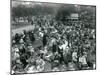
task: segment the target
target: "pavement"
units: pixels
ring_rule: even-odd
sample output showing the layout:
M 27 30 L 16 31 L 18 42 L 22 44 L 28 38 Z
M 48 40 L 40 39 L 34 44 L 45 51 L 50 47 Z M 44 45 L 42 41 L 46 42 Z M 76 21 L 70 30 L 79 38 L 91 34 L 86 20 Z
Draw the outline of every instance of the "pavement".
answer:
M 34 28 L 34 25 L 27 25 L 29 26 L 21 27 L 16 29 L 12 29 L 11 31 L 13 36 L 14 35 L 17 33 L 20 33 L 24 30 L 29 31 L 30 30 L 34 30 L 35 26 Z

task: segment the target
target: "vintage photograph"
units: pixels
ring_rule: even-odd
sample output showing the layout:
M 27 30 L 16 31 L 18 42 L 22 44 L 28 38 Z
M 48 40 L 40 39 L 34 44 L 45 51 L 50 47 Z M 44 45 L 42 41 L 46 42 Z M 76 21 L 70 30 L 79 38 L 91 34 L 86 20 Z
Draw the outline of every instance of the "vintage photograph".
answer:
M 95 70 L 96 68 L 96 6 L 92 5 L 71 4 L 42 2 L 22 0 L 11 0 L 11 73 L 12 75 L 25 74 L 44 73 L 55 72 L 74 71 L 91 70 Z

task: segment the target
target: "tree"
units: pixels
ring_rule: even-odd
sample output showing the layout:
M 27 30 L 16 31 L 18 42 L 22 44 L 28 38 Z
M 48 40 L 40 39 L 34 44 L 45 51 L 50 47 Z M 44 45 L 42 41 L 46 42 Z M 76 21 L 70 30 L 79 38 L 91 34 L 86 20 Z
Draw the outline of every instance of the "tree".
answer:
M 73 5 L 62 5 L 57 12 L 56 17 L 57 20 L 63 19 L 64 21 L 65 17 L 66 17 L 70 15 L 72 13 L 77 13 L 78 12 L 76 7 Z

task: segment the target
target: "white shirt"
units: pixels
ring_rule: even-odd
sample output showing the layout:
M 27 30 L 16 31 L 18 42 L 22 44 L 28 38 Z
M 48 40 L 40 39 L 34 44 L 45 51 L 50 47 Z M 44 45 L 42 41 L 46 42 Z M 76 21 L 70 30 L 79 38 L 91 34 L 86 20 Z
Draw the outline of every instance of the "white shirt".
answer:
M 87 64 L 86 59 L 86 58 L 87 57 L 83 56 L 79 58 L 79 62 L 83 63 L 82 64 L 82 65 L 86 65 Z
M 65 45 L 68 46 L 68 41 L 65 40 Z
M 23 39 L 20 39 L 19 43 L 20 41 L 20 43 L 24 43 Z
M 66 44 L 63 44 L 62 47 L 63 50 L 67 49 L 66 48 Z
M 68 45 L 67 48 L 66 46 L 64 50 L 63 48 L 63 55 L 66 55 L 68 53 L 69 49 Z
M 77 52 L 73 52 L 72 55 L 72 59 L 75 61 L 77 61 Z
M 39 32 L 39 34 L 42 38 L 44 34 L 41 32 Z

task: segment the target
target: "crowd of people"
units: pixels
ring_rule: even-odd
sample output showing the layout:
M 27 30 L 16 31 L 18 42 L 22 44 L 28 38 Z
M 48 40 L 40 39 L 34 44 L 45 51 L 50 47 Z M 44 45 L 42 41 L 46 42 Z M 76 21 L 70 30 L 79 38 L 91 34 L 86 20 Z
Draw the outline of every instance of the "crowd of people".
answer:
M 13 72 L 18 73 L 22 72 L 27 73 L 43 72 L 60 71 L 79 70 L 95 69 L 96 67 L 96 32 L 95 28 L 90 28 L 89 25 L 91 26 L 92 25 L 83 21 L 85 20 L 69 21 L 57 21 L 54 15 L 39 15 L 37 16 L 33 16 L 32 19 L 31 25 L 35 26 L 34 30 L 27 31 L 25 30 L 21 32 L 23 33 L 17 33 L 13 36 L 12 37 L 12 46 L 11 55 L 12 65 L 11 65 Z

